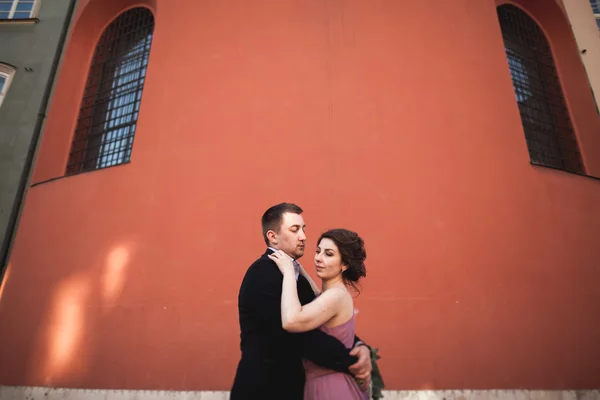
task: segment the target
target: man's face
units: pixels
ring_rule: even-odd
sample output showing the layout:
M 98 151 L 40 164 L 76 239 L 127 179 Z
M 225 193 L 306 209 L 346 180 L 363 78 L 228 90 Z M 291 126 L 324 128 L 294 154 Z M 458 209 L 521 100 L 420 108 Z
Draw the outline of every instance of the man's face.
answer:
M 306 239 L 305 230 L 306 227 L 302 216 L 294 213 L 283 213 L 282 222 L 279 232 L 275 234 L 276 243 L 272 243 L 273 247 L 283 251 L 291 257 L 295 259 L 298 259 L 303 256 L 305 248 Z

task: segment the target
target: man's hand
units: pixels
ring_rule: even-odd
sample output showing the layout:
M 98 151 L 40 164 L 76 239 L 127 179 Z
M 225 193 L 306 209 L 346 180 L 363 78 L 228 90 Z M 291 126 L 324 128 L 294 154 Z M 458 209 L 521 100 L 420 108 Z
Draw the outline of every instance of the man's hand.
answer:
M 285 273 L 293 274 L 295 273 L 294 269 L 293 260 L 286 254 L 282 250 L 278 250 L 267 256 L 274 261 L 280 270 L 283 275 L 287 274 Z
M 372 368 L 370 353 L 370 351 L 368 347 L 362 344 L 353 348 L 349 355 L 358 356 L 358 361 L 354 364 L 349 367 L 349 371 L 355 378 L 360 379 L 367 381 L 370 379 Z

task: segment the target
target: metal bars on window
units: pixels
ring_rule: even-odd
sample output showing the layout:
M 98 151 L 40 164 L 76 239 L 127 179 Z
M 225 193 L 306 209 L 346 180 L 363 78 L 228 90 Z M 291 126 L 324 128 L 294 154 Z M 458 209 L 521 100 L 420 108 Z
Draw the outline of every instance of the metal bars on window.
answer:
M 154 19 L 152 14 L 147 8 L 134 8 L 123 13 L 106 28 L 97 45 L 89 71 L 66 171 L 67 175 L 122 164 L 130 160 L 145 79 L 154 28 Z
M 584 172 L 578 144 L 573 129 L 549 45 L 545 36 L 538 25 L 521 9 L 512 5 L 501 5 L 497 10 L 514 89 L 519 109 L 531 160 L 533 163 L 579 173 Z

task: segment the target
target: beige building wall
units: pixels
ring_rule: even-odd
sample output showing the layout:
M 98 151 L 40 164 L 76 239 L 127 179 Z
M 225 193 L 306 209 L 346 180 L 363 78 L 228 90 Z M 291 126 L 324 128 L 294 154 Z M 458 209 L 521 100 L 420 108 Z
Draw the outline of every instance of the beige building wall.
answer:
M 595 18 L 600 18 L 600 14 L 594 15 L 590 0 L 563 0 L 564 8 L 570 21 L 580 53 L 583 62 L 596 100 L 596 104 L 600 105 L 600 30 Z

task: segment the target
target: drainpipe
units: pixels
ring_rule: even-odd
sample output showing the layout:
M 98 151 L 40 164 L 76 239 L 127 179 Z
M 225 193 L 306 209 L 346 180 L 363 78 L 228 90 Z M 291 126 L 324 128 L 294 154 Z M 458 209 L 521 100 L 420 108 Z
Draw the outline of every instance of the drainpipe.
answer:
M 55 55 L 52 63 L 50 72 L 38 114 L 33 134 L 26 158 L 14 204 L 10 216 L 5 239 L 0 250 L 0 284 L 3 280 L 18 225 L 31 175 L 33 168 L 33 163 L 37 150 L 48 107 L 65 45 L 76 6 L 78 0 L 71 0 L 69 4 Z

